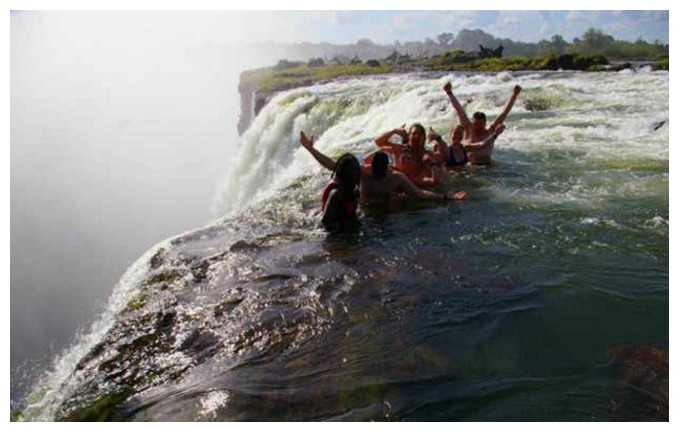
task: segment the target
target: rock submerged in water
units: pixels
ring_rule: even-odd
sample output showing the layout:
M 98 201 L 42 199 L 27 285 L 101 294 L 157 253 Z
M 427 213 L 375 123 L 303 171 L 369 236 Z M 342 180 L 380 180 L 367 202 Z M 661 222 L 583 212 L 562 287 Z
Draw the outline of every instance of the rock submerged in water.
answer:
M 621 416 L 633 419 L 639 419 L 645 417 L 649 419 L 664 420 L 669 420 L 669 354 L 667 350 L 653 345 L 645 345 L 625 344 L 611 347 L 606 353 L 613 363 L 623 388 L 623 397 L 619 400 L 612 400 L 612 410 Z

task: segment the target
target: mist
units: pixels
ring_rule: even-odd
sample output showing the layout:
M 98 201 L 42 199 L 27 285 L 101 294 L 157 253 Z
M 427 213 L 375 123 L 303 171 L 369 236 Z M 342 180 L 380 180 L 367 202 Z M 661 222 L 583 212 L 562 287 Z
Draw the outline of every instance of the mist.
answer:
M 143 252 L 164 239 L 205 225 L 220 215 L 211 214 L 213 198 L 230 162 L 239 149 L 236 127 L 240 110 L 237 79 L 242 69 L 272 64 L 276 58 L 257 56 L 236 44 L 243 41 L 243 23 L 236 32 L 231 24 L 243 20 L 231 13 L 141 12 L 11 12 L 10 198 L 11 224 L 11 400 L 22 397 L 37 373 L 94 321 L 121 275 Z

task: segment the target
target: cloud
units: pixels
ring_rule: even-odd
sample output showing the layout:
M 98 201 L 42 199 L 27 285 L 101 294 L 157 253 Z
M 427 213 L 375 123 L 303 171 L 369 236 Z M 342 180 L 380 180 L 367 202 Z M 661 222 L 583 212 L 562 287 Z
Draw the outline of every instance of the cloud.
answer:
M 664 42 L 669 41 L 669 10 L 586 11 L 578 10 L 519 11 L 468 10 L 364 11 L 359 10 L 275 11 L 254 11 L 149 11 L 117 11 L 38 13 L 49 14 L 50 22 L 68 20 L 74 22 L 75 27 L 65 27 L 64 35 L 79 33 L 95 38 L 102 34 L 121 32 L 138 34 L 141 44 L 144 40 L 155 39 L 182 44 L 205 41 L 221 42 L 225 41 L 244 42 L 259 41 L 352 43 L 361 38 L 368 38 L 377 43 L 420 41 L 444 32 L 457 34 L 462 29 L 481 29 L 498 37 L 533 43 L 560 33 L 567 41 L 580 36 L 591 26 L 619 39 L 634 40 L 641 35 L 647 40 L 659 39 Z M 77 43 L 91 43 L 85 38 L 77 36 Z
M 582 11 L 569 11 L 566 16 L 566 19 L 571 20 L 578 20 L 582 19 L 583 13 Z
M 641 35 L 648 40 L 658 39 L 668 42 L 669 34 L 669 11 L 567 11 L 559 10 L 537 11 L 490 11 L 486 10 L 468 11 L 451 10 L 379 11 L 225 11 L 217 14 L 213 13 L 208 28 L 233 30 L 234 36 L 244 41 L 253 40 L 303 41 L 341 43 L 352 43 L 361 38 L 368 38 L 376 43 L 385 44 L 397 41 L 422 41 L 444 32 L 456 34 L 463 29 L 480 29 L 500 38 L 510 38 L 517 41 L 534 42 L 560 34 L 567 40 L 582 36 L 589 28 L 596 28 L 619 39 L 634 40 Z M 187 32 L 186 38 L 192 35 Z
M 508 25 L 513 26 L 521 24 L 527 14 L 521 12 L 513 11 L 501 11 L 496 22 L 496 25 L 506 26 Z

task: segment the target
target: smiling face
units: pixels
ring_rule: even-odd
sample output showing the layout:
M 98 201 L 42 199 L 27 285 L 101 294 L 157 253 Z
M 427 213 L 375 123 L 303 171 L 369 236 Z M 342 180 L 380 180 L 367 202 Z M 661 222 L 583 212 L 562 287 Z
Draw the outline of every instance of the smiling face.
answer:
M 486 124 L 486 117 L 484 113 L 480 112 L 476 112 L 473 114 L 472 125 L 472 129 L 477 132 L 480 132 L 485 130 Z
M 399 166 L 401 171 L 409 173 L 413 171 L 414 167 L 414 159 L 412 153 L 409 151 L 404 151 L 399 158 Z
M 408 137 L 408 142 L 411 147 L 423 147 L 426 139 L 426 132 L 423 126 L 418 123 L 415 123 L 410 127 Z

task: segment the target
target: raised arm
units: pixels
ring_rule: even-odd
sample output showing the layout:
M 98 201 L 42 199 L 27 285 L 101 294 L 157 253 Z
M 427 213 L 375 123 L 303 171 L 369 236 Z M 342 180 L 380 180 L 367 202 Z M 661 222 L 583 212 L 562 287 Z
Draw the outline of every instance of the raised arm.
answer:
M 457 99 L 452 92 L 452 86 L 450 82 L 448 82 L 444 85 L 443 89 L 446 93 L 455 110 L 459 120 L 460 124 L 466 129 L 471 127 L 471 123 L 466 113 L 464 108 Z
M 335 162 L 331 159 L 322 153 L 314 147 L 314 140 L 313 135 L 311 138 L 307 137 L 305 133 L 302 130 L 300 133 L 300 144 L 307 150 L 311 153 L 311 154 L 322 166 L 331 171 L 334 171 L 335 167 Z
M 434 141 L 433 150 L 433 154 L 434 158 L 437 163 L 444 163 L 448 160 L 449 156 L 448 151 L 448 145 L 443 139 L 441 135 L 436 133 L 430 126 L 428 136 L 429 141 Z
M 506 127 L 504 124 L 499 124 L 501 125 L 496 126 L 493 132 L 486 138 L 483 141 L 467 144 L 464 145 L 465 149 L 470 150 L 479 150 L 483 148 L 492 148 L 497 137 L 504 131 Z
M 377 146 L 381 148 L 385 147 L 392 148 L 395 144 L 388 142 L 390 138 L 395 135 L 399 135 L 402 139 L 403 142 L 407 142 L 408 138 L 408 134 L 405 128 L 405 124 L 399 128 L 396 128 L 385 132 L 375 137 L 374 141 Z
M 492 130 L 499 125 L 502 124 L 511 110 L 522 88 L 518 84 L 513 87 L 512 94 L 508 100 L 500 113 L 493 121 L 490 125 L 488 129 Z

